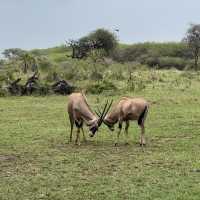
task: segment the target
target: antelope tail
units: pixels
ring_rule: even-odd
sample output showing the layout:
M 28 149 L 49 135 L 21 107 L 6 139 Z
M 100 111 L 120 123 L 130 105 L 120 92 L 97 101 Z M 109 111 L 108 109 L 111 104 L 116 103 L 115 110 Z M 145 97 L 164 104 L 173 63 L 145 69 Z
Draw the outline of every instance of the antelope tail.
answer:
M 142 125 L 142 122 L 143 124 L 146 117 L 148 110 L 148 106 L 146 105 L 143 111 L 139 117 L 138 121 L 138 125 Z

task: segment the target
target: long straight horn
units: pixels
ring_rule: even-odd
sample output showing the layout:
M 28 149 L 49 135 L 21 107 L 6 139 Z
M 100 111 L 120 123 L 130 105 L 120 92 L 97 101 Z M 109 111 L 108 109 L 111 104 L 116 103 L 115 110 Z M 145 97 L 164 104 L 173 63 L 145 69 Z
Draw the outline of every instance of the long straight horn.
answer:
M 108 100 L 107 100 L 103 110 L 100 117 L 98 121 L 98 126 L 100 126 L 103 121 L 104 114 L 106 110 L 108 104 Z
M 101 114 L 98 114 L 100 113 L 95 110 L 96 115 L 100 118 Z
M 113 99 L 110 103 L 108 107 L 108 99 L 106 103 L 106 104 L 103 110 L 103 112 L 102 112 L 98 122 L 98 126 L 100 126 L 104 120 L 104 119 L 108 112 L 113 102 Z M 97 113 L 95 113 L 99 116 L 99 112 L 98 115 Z
M 113 99 L 112 99 L 103 117 L 103 121 L 105 117 L 110 109 L 113 102 Z
M 100 114 L 98 115 L 100 117 L 101 116 L 101 111 L 100 110 L 99 107 L 97 107 L 98 114 Z M 100 115 L 100 116 L 99 115 Z

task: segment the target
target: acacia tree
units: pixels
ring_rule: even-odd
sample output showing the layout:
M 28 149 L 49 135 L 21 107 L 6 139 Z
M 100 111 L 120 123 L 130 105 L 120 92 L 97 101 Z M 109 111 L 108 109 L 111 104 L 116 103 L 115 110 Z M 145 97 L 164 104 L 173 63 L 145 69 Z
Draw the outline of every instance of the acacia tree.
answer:
M 192 51 L 194 58 L 194 66 L 197 71 L 198 66 L 198 62 L 200 50 L 200 24 L 191 24 L 188 30 L 187 29 L 186 38 L 185 36 L 184 40 L 188 45 L 189 47 Z
M 93 46 L 97 49 L 103 49 L 106 53 L 107 55 L 116 48 L 117 44 L 117 39 L 115 34 L 105 29 L 97 29 L 97 30 L 89 34 L 88 39 L 89 37 L 91 41 L 94 41 L 95 46 Z
M 104 29 L 97 29 L 97 30 L 84 37 L 83 37 L 78 40 L 71 40 L 68 42 L 67 43 L 72 49 L 72 58 L 78 58 L 80 59 L 88 56 L 89 54 L 90 56 L 90 52 L 94 50 L 101 49 L 105 51 L 106 55 L 107 55 L 114 50 L 117 45 L 117 40 L 115 34 Z

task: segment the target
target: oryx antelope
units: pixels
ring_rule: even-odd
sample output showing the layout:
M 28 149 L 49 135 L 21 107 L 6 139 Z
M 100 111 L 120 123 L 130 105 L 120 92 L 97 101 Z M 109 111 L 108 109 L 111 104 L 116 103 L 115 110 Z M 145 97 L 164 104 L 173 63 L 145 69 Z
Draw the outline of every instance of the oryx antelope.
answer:
M 117 141 L 115 142 L 115 146 L 118 144 L 123 122 L 125 122 L 126 123 L 125 128 L 126 142 L 128 145 L 128 135 L 129 121 L 137 120 L 138 124 L 141 128 L 140 145 L 145 145 L 145 136 L 144 138 L 145 131 L 145 127 L 144 125 L 146 117 L 148 112 L 149 104 L 145 99 L 141 98 L 122 97 L 118 103 L 114 105 L 110 112 L 106 115 L 103 121 L 109 128 L 112 132 L 114 130 L 114 126 L 118 121 L 119 126 L 119 130 L 117 136 Z M 95 113 L 98 115 L 101 113 L 97 112 Z
M 83 123 L 84 123 L 88 126 L 91 133 L 90 135 L 92 138 L 95 134 L 95 133 L 101 125 L 103 121 L 104 118 L 108 112 L 111 106 L 112 102 L 111 101 L 108 105 L 108 100 L 104 107 L 103 111 L 100 114 L 99 112 L 99 117 L 94 114 L 90 108 L 87 102 L 85 95 L 82 93 L 73 93 L 69 96 L 68 107 L 68 111 L 70 122 L 71 128 L 70 137 L 69 141 L 71 142 L 72 140 L 72 136 L 74 124 L 76 125 L 77 129 L 77 133 L 75 141 L 75 145 L 76 144 L 80 145 L 80 129 L 82 130 L 84 142 L 86 140 L 83 129 Z

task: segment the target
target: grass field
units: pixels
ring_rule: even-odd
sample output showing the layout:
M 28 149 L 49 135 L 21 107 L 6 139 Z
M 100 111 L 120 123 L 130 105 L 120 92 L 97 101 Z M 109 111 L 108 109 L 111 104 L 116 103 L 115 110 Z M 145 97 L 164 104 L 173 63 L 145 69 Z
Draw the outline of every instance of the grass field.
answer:
M 114 147 L 116 132 L 112 133 L 103 125 L 94 138 L 88 138 L 88 142 L 77 146 L 68 143 L 69 131 L 69 123 L 66 111 L 67 97 L 61 96 L 31 97 L 8 97 L 0 98 L 0 200 L 26 200 L 47 199 L 51 200 L 78 199 L 150 199 L 161 199 L 200 200 L 200 136 L 199 132 L 200 124 L 200 116 L 199 101 L 200 95 L 199 82 L 195 81 L 190 88 L 183 89 L 160 85 L 159 87 L 151 88 L 135 93 L 125 93 L 130 96 L 143 96 L 151 102 L 149 114 L 146 125 L 146 132 L 147 144 L 143 152 L 138 143 L 140 130 L 133 122 L 129 131 L 131 144 L 125 147 L 123 135 L 118 147 Z M 88 95 L 88 100 L 93 108 L 111 98 L 117 99 L 122 96 Z

